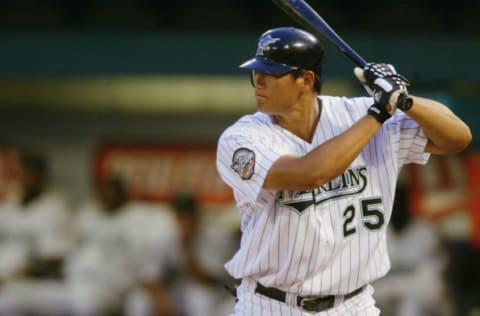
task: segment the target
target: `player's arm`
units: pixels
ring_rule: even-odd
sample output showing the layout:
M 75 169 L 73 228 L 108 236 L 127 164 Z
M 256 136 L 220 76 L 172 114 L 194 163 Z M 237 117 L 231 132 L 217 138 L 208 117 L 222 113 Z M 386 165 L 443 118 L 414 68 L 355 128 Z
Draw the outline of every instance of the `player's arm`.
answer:
M 413 119 L 418 123 L 425 133 L 429 140 L 424 151 L 436 154 L 445 154 L 456 153 L 464 149 L 470 144 L 472 137 L 469 127 L 444 105 L 436 101 L 425 98 L 410 96 L 413 100 L 413 105 L 407 107 L 399 105 L 399 108 L 403 110 Z M 401 93 L 409 94 L 406 88 L 409 84 L 406 78 L 398 74 L 393 65 L 378 63 L 369 63 L 363 69 L 356 67 L 354 71 L 355 75 L 365 88 L 369 95 L 377 98 L 378 85 L 375 84 L 379 81 L 387 80 L 398 88 Z M 390 104 L 396 103 L 398 96 L 392 92 L 393 100 L 389 100 Z
M 343 133 L 332 138 L 314 149 L 304 156 L 299 157 L 293 156 L 283 156 L 276 160 L 270 168 L 264 181 L 263 188 L 268 189 L 291 189 L 306 190 L 316 188 L 339 176 L 347 169 L 378 130 L 382 124 L 371 115 L 366 115 Z
M 402 89 L 399 84 L 389 79 L 375 82 L 372 87 L 376 88 L 377 96 L 375 99 L 375 103 L 368 108 L 368 114 L 342 133 L 332 138 L 311 151 L 306 155 L 301 157 L 287 156 L 281 157 L 275 161 L 269 170 L 264 181 L 263 188 L 268 189 L 306 190 L 316 188 L 343 174 L 368 143 L 385 121 L 392 116 L 396 109 L 396 107 L 389 104 L 390 97 Z
M 410 117 L 416 121 L 425 133 L 429 140 L 424 151 L 434 154 L 447 154 L 460 152 L 468 146 L 473 138 L 469 127 L 450 110 L 444 105 L 434 100 L 412 96 L 414 102 L 412 108 L 406 112 Z

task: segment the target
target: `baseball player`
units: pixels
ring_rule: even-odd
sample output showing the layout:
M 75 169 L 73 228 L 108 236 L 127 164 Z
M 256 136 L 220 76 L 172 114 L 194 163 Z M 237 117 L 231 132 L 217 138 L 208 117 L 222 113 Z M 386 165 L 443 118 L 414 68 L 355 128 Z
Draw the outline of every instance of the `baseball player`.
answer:
M 409 163 L 426 164 L 430 154 L 447 154 L 463 150 L 471 141 L 470 129 L 445 106 L 433 100 L 413 96 L 413 106 L 396 109 L 398 95 L 407 95 L 407 82 L 391 65 L 370 63 L 364 69 L 356 68 L 355 75 L 373 97 L 348 98 L 320 95 L 324 51 L 318 40 L 308 32 L 293 27 L 280 27 L 268 31 L 260 36 L 255 57 L 239 66 L 250 70 L 258 112 L 244 116 L 222 133 L 217 147 L 217 168 L 223 180 L 232 188 L 240 214 L 242 234 L 240 248 L 224 267 L 234 278 L 243 280 L 237 289 L 237 301 L 232 315 L 379 315 L 379 310 L 375 306 L 371 282 L 385 275 L 390 267 L 386 242 L 386 226 L 390 218 L 397 177 L 402 165 Z
M 18 150 L 18 180 L 19 185 L 15 196 L 9 201 L 0 204 L 0 259 L 0 282 L 3 286 L 7 283 L 17 281 L 21 275 L 23 278 L 46 279 L 59 277 L 64 258 L 71 247 L 70 228 L 70 208 L 65 196 L 51 187 L 48 180 L 49 172 L 48 160 L 43 154 L 29 149 L 23 148 Z

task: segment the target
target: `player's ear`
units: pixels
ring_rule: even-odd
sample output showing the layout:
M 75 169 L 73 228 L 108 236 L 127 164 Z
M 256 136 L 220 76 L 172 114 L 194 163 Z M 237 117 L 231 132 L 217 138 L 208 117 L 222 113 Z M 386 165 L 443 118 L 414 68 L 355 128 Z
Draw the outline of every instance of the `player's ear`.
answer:
M 314 88 L 315 82 L 315 74 L 313 71 L 309 70 L 304 70 L 301 77 L 303 78 L 304 84 L 308 90 L 310 90 Z

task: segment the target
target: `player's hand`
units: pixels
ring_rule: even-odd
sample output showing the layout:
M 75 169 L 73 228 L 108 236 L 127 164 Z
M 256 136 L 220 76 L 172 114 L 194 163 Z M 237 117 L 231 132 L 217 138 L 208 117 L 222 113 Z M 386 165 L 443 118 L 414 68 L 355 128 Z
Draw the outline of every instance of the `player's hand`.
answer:
M 373 116 L 378 122 L 382 124 L 391 117 L 395 109 L 394 109 L 392 113 L 392 108 L 389 104 L 375 103 L 369 107 L 367 113 L 369 115 Z
M 374 81 L 372 85 L 373 91 L 373 97 L 375 102 L 368 110 L 368 114 L 373 116 L 381 123 L 382 123 L 392 116 L 395 113 L 397 105 L 399 96 L 405 92 L 400 85 L 396 84 L 398 83 L 390 77 L 385 77 L 383 78 L 378 78 Z
M 375 97 L 375 94 L 379 93 L 378 89 L 379 85 L 383 87 L 390 84 L 394 90 L 383 88 L 381 93 L 383 98 L 386 98 L 385 91 L 389 94 L 388 102 L 394 107 L 397 107 L 405 111 L 409 110 L 412 105 L 412 101 L 408 96 L 407 86 L 410 84 L 407 79 L 397 73 L 393 65 L 387 64 L 368 63 L 363 69 L 357 67 L 354 69 L 354 73 L 357 78 L 362 84 L 369 95 Z M 382 80 L 378 79 L 385 79 L 389 84 L 385 84 Z

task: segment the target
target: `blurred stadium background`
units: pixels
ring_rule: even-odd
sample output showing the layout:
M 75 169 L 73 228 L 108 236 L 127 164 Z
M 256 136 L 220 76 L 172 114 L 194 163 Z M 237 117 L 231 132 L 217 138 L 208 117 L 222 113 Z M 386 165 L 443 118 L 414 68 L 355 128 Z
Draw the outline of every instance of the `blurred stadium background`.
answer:
M 167 199 L 174 190 L 188 187 L 200 191 L 202 201 L 224 205 L 232 202 L 231 197 L 216 177 L 213 152 L 221 131 L 239 116 L 254 110 L 254 101 L 247 75 L 236 67 L 254 53 L 257 36 L 270 27 L 295 24 L 269 1 L 248 0 L 170 1 L 138 0 L 0 0 L 0 174 L 1 194 L 6 195 L 15 180 L 10 154 L 18 146 L 31 146 L 46 152 L 51 165 L 52 183 L 70 197 L 72 204 L 80 203 L 92 196 L 92 181 L 110 172 L 118 172 L 133 184 L 136 197 L 157 200 Z M 391 63 L 412 82 L 410 93 L 434 97 L 448 104 L 472 129 L 474 140 L 469 150 L 461 155 L 433 159 L 427 168 L 406 170 L 404 182 L 410 185 L 412 211 L 433 221 L 452 246 L 459 259 L 458 268 L 471 276 L 459 276 L 453 281 L 465 287 L 454 299 L 467 310 L 480 305 L 478 249 L 480 245 L 479 230 L 479 172 L 480 78 L 480 24 L 478 20 L 480 0 L 418 0 L 392 1 L 310 0 L 311 4 L 350 45 L 368 60 Z M 364 92 L 352 75 L 352 64 L 326 44 L 325 79 L 324 93 L 353 96 Z

